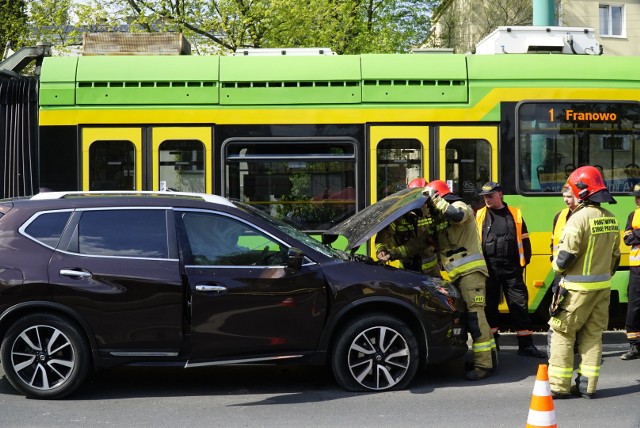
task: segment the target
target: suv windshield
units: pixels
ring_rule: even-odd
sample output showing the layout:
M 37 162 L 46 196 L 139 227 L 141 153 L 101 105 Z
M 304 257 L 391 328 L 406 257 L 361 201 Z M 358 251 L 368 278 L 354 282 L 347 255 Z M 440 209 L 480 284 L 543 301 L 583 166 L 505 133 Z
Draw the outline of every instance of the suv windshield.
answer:
M 271 216 L 269 214 L 250 205 L 235 201 L 234 204 L 248 213 L 258 216 L 277 228 L 284 233 L 301 242 L 319 252 L 329 257 L 335 257 L 342 258 L 338 251 L 328 246 L 322 244 L 322 243 L 306 234 L 293 226 Z

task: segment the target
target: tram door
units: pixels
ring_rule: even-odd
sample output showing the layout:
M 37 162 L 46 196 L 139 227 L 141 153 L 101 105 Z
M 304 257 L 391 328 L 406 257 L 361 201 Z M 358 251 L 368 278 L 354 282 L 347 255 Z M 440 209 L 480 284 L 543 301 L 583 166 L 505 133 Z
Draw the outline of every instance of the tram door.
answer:
M 482 127 L 443 126 L 438 129 L 439 143 L 438 163 L 439 167 L 438 178 L 446 182 L 455 194 L 459 196 L 477 210 L 485 204 L 478 194 L 483 184 L 490 180 L 497 181 L 497 156 L 498 128 L 494 126 Z
M 142 190 L 142 128 L 83 128 L 82 133 L 82 190 Z
M 406 188 L 409 182 L 415 178 L 421 177 L 428 178 L 428 164 L 429 130 L 428 126 L 371 126 L 369 130 L 370 187 L 370 205 L 393 193 Z M 370 254 L 375 254 L 375 242 L 371 240 L 369 250 Z M 397 260 L 391 265 L 398 266 Z
M 212 193 L 212 129 L 208 127 L 164 127 L 151 129 L 152 163 L 152 190 L 167 190 L 204 193 Z
M 428 166 L 429 128 L 425 126 L 371 126 L 369 132 L 370 185 L 370 205 L 388 195 L 404 189 L 412 179 L 420 177 L 428 178 Z

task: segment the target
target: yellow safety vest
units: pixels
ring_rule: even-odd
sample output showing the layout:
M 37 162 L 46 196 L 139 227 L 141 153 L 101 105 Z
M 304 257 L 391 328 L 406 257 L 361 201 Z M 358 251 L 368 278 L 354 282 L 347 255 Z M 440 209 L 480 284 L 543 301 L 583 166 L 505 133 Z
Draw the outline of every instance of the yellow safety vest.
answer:
M 557 221 L 554 228 L 552 236 L 552 254 L 553 258 L 557 257 L 559 246 L 559 242 L 561 237 L 562 231 L 565 227 L 570 209 L 565 207 L 558 216 Z
M 629 257 L 629 266 L 640 266 L 640 245 L 633 245 L 630 250 Z M 635 210 L 634 215 L 632 221 L 632 229 L 640 229 L 640 208 Z
M 523 222 L 521 210 L 520 209 L 507 206 L 508 209 L 514 219 L 516 232 L 516 240 L 518 251 L 520 264 L 523 268 L 526 264 L 523 243 L 523 239 L 528 238 L 528 234 L 522 234 L 522 228 Z M 479 239 L 482 240 L 482 230 L 487 211 L 487 207 L 485 206 L 478 211 L 476 218 Z

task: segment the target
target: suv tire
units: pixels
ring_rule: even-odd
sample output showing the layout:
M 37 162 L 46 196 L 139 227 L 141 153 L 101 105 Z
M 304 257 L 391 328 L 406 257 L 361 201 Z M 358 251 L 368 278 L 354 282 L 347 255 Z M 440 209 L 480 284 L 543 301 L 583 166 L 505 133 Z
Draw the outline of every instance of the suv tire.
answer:
M 5 375 L 14 388 L 31 398 L 50 399 L 61 398 L 73 392 L 86 378 L 90 365 L 90 354 L 86 339 L 76 326 L 64 318 L 53 314 L 32 314 L 19 319 L 10 327 L 2 343 L 0 354 Z
M 418 345 L 414 334 L 406 324 L 398 319 L 389 315 L 376 313 L 358 317 L 341 331 L 333 349 L 331 364 L 335 378 L 340 386 L 350 391 L 385 391 L 405 388 L 414 377 L 419 366 L 418 355 Z

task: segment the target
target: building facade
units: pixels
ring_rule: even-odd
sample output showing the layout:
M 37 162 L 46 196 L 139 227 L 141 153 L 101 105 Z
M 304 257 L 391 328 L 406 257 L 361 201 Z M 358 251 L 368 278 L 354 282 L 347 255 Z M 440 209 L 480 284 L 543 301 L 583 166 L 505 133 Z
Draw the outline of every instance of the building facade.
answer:
M 532 24 L 534 11 L 531 0 L 445 0 L 434 14 L 434 31 L 423 47 L 453 48 L 456 53 L 473 52 L 477 43 L 488 35 L 499 26 L 520 26 Z M 607 0 L 558 0 L 555 5 L 556 22 L 558 26 L 593 28 L 598 41 L 603 47 L 603 55 L 640 55 L 640 0 L 623 1 Z
M 629 1 L 595 0 L 565 0 L 560 3 L 558 25 L 565 26 L 590 27 L 595 29 L 597 38 L 604 49 L 604 55 L 640 55 L 640 0 Z

